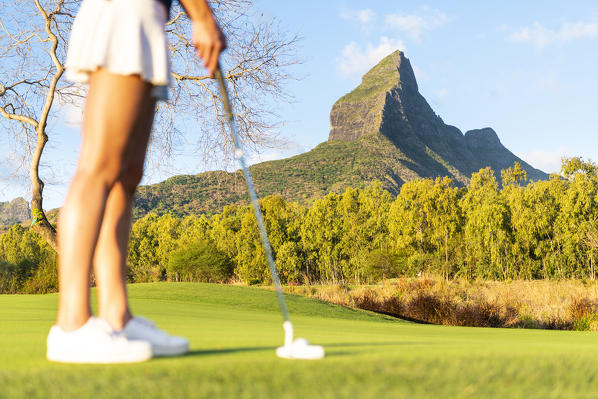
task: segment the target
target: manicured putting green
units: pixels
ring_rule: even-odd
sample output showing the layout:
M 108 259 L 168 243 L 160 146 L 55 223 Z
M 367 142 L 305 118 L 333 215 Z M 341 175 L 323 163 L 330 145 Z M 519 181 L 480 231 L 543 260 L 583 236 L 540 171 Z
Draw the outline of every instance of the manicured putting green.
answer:
M 327 358 L 319 361 L 292 361 L 275 358 L 274 349 L 283 342 L 282 322 L 274 292 L 255 288 L 205 284 L 159 283 L 132 285 L 129 291 L 134 312 L 151 318 L 170 332 L 187 336 L 191 342 L 191 353 L 185 357 L 157 359 L 137 365 L 83 366 L 52 364 L 44 359 L 45 336 L 55 317 L 57 295 L 31 296 L 0 296 L 0 398 L 63 398 L 67 397 L 130 398 L 426 398 L 468 397 L 499 398 L 590 398 L 598 396 L 598 335 L 586 332 L 460 328 L 413 324 L 359 311 L 355 311 L 292 295 L 288 300 L 297 335 L 326 346 Z

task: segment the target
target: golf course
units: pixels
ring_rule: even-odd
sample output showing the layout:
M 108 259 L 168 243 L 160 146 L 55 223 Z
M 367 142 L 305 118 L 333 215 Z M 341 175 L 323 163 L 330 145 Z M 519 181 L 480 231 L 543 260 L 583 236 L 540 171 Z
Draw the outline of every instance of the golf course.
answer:
M 286 296 L 297 336 L 307 338 L 311 343 L 325 345 L 326 359 L 314 361 L 284 360 L 276 357 L 274 351 L 283 342 L 282 321 L 274 293 L 266 289 L 225 285 L 184 283 L 131 284 L 129 292 L 134 312 L 151 318 L 171 333 L 189 337 L 192 352 L 180 358 L 158 358 L 145 363 L 129 365 L 68 365 L 51 363 L 45 360 L 45 339 L 56 313 L 57 295 L 0 295 L 0 398 L 131 397 L 156 398 L 174 397 L 197 398 L 436 398 L 442 397 L 551 398 L 592 398 L 598 393 L 598 338 L 595 333 L 514 329 L 493 329 L 450 327 L 417 324 L 362 311 L 349 309 L 297 296 Z

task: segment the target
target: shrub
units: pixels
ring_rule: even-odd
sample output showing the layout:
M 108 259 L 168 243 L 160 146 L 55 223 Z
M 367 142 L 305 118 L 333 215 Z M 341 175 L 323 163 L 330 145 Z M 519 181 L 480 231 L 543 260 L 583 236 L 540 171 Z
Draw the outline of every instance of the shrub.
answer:
M 436 324 L 459 326 L 530 328 L 562 330 L 598 331 L 598 283 L 584 284 L 578 281 L 517 281 L 505 282 L 469 281 L 462 279 L 447 281 L 439 276 L 429 276 L 422 278 L 400 278 L 377 285 L 359 286 L 350 288 L 337 286 L 314 286 L 310 290 L 293 288 L 292 292 L 347 306 L 369 310 L 410 320 Z
M 0 294 L 7 294 L 16 293 L 19 288 L 18 280 L 15 266 L 7 262 L 0 260 Z
M 596 305 L 586 298 L 576 298 L 568 305 L 568 312 L 571 318 L 573 325 L 573 329 L 580 331 L 585 331 L 590 330 L 591 324 L 596 318 Z
M 45 293 L 57 290 L 57 255 L 39 234 L 30 229 L 25 228 L 17 224 L 4 234 L 0 235 L 0 293 Z
M 224 282 L 230 279 L 233 273 L 233 265 L 231 261 L 211 243 L 205 240 L 201 240 L 179 249 L 172 253 L 168 266 L 168 271 L 170 278 L 179 281 L 210 282 Z
M 58 281 L 57 258 L 56 252 L 48 255 L 48 257 L 42 260 L 40 264 L 30 278 L 25 281 L 21 290 L 22 293 L 29 294 L 44 294 L 58 291 Z

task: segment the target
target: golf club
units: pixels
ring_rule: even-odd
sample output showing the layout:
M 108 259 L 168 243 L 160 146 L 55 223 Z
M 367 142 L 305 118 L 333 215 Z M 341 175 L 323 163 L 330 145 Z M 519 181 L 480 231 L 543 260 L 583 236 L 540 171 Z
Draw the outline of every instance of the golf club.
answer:
M 257 196 L 249 169 L 246 162 L 241 141 L 238 135 L 226 84 L 221 69 L 219 64 L 214 75 L 219 85 L 226 118 L 230 128 L 235 148 L 234 155 L 242 168 L 248 188 L 254 212 L 260 232 L 263 245 L 274 284 L 277 296 L 283 317 L 284 345 L 275 350 L 278 357 L 290 359 L 320 359 L 324 357 L 324 350 L 322 346 L 313 345 L 309 345 L 308 341 L 302 338 L 293 339 L 294 334 L 293 327 L 289 317 L 289 313 L 285 302 L 278 274 Z

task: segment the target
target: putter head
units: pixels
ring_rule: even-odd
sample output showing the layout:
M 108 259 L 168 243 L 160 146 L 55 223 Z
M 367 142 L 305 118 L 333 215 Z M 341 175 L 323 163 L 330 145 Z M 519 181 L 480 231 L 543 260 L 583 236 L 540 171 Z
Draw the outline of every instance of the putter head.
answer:
M 278 357 L 288 359 L 294 359 L 311 360 L 322 359 L 325 355 L 323 347 L 318 345 L 309 345 L 308 341 L 302 338 L 298 338 L 290 345 L 285 345 L 277 348 L 276 353 Z
M 311 360 L 322 359 L 325 355 L 323 347 L 318 345 L 310 345 L 306 339 L 302 338 L 293 339 L 293 327 L 290 321 L 284 321 L 283 326 L 285 333 L 285 345 L 277 348 L 276 353 L 278 357 L 288 359 L 294 359 Z

